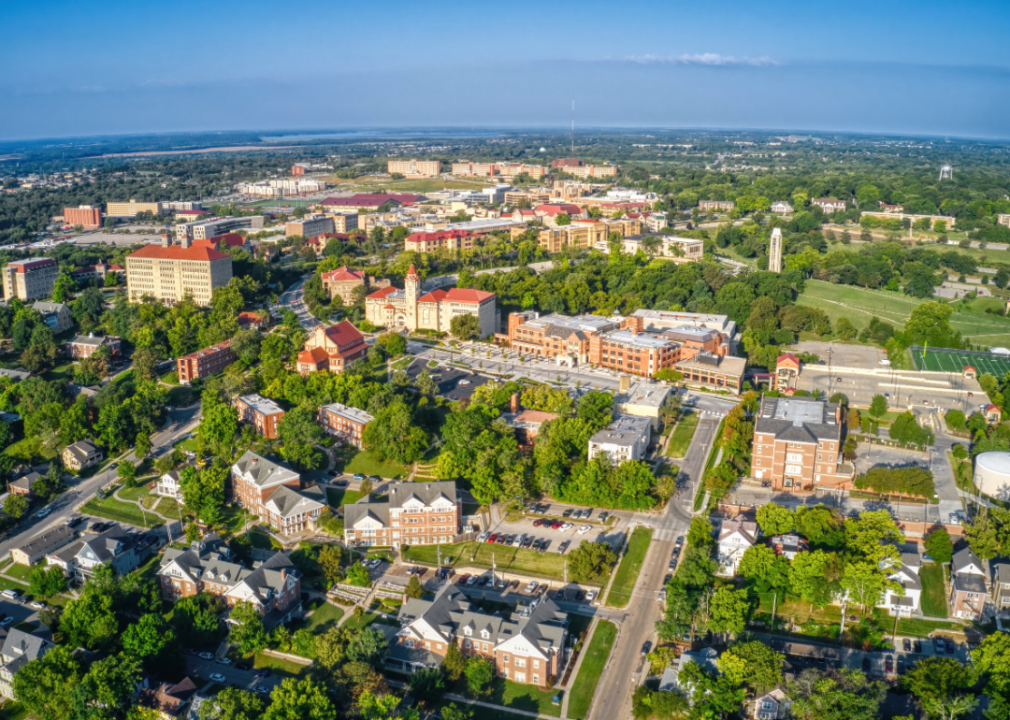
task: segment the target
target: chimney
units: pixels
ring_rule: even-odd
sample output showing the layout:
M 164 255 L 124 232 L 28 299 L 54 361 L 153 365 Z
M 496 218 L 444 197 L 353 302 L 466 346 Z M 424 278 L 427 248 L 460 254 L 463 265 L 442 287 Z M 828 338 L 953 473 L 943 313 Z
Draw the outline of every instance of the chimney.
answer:
M 511 395 L 510 402 L 510 412 L 514 414 L 518 414 L 520 409 L 519 400 L 519 393 L 515 393 Z
M 161 234 L 161 247 L 168 247 L 171 243 L 170 235 L 166 234 Z
M 188 235 L 184 235 L 181 239 L 181 246 L 185 249 L 190 247 L 191 243 L 191 239 Z
M 631 382 L 631 377 L 628 375 L 621 375 L 619 379 L 619 388 L 622 393 L 626 392 L 630 390 Z

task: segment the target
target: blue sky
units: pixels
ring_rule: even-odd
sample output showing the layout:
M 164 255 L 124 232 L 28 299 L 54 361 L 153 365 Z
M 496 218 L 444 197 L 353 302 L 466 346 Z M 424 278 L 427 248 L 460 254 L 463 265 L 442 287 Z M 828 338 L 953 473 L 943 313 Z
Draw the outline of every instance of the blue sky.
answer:
M 1010 28 L 1005 6 L 992 1 L 939 2 L 935 0 L 833 3 L 712 1 L 708 2 L 534 2 L 488 3 L 303 1 L 288 3 L 226 0 L 166 3 L 81 0 L 16 3 L 0 1 L 0 62 L 7 71 L 0 79 L 6 112 L 0 113 L 0 139 L 180 131 L 377 126 L 514 126 L 558 128 L 568 125 L 573 93 L 580 126 L 762 128 L 1010 138 L 1010 56 L 1002 40 Z

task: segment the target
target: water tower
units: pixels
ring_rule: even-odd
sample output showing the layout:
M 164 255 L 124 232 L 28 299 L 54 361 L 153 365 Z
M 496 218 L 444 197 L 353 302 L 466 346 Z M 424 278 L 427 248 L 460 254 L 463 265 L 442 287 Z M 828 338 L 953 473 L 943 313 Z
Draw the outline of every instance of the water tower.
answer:
M 940 181 L 945 180 L 952 180 L 952 167 L 948 164 L 944 164 L 941 168 L 939 178 Z

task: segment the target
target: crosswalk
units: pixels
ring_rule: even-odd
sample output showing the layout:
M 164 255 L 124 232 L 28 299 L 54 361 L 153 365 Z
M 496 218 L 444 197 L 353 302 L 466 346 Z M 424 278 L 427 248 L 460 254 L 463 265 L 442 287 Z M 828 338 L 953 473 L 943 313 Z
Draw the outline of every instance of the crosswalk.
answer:
M 703 417 L 721 418 L 726 417 L 727 413 L 722 411 L 703 410 L 699 414 Z

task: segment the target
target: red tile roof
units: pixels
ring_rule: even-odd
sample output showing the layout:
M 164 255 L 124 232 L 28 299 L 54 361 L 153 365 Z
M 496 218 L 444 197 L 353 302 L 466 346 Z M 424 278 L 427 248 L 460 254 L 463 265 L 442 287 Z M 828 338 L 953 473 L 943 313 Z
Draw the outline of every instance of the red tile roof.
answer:
M 344 320 L 337 324 L 326 328 L 325 333 L 327 337 L 339 346 L 364 342 L 363 336 L 349 320 Z
M 131 258 L 142 258 L 199 261 L 209 261 L 227 258 L 227 255 L 211 248 L 193 246 L 186 248 L 176 245 L 165 247 L 158 245 L 149 245 L 127 256 Z
M 414 204 L 425 196 L 405 193 L 360 193 L 347 197 L 334 197 L 326 198 L 321 204 L 328 207 L 342 207 L 373 206 L 378 207 L 391 201 L 403 204 Z
M 322 274 L 323 280 L 336 281 L 363 281 L 365 277 L 364 272 L 348 269 L 346 265 Z
M 324 360 L 328 358 L 326 351 L 318 347 L 311 350 L 304 350 L 300 352 L 297 359 L 299 363 L 310 363 L 316 365 Z
M 785 360 L 791 361 L 799 365 L 800 361 L 797 356 L 792 353 L 787 352 L 782 354 L 777 357 L 777 363 L 781 363 Z
M 307 242 L 308 244 L 313 245 L 325 246 L 329 239 L 338 239 L 343 241 L 350 240 L 351 235 L 346 233 L 322 233 L 311 237 Z
M 478 304 L 490 298 L 496 297 L 494 293 L 472 289 L 458 288 L 453 288 L 447 291 L 440 289 L 435 290 L 419 298 L 419 302 L 433 302 L 444 301 L 465 303 L 472 304 Z
M 552 204 L 541 205 L 536 208 L 536 214 L 541 214 L 548 215 L 552 217 L 559 214 L 580 215 L 583 211 L 579 206 L 568 203 Z
M 988 413 L 994 410 L 999 411 L 1001 410 L 1000 406 L 991 403 L 986 406 L 986 413 Z
M 391 294 L 397 291 L 397 288 L 391 286 L 382 288 L 372 293 L 367 296 L 369 298 L 381 299 L 386 297 Z
M 216 236 L 208 239 L 194 240 L 191 247 L 203 247 L 217 249 L 223 244 L 232 247 L 240 247 L 244 245 L 247 240 L 237 233 L 227 233 L 222 235 Z
M 240 326 L 242 325 L 259 324 L 263 322 L 263 320 L 257 313 L 246 311 L 241 311 L 237 317 L 237 321 Z

